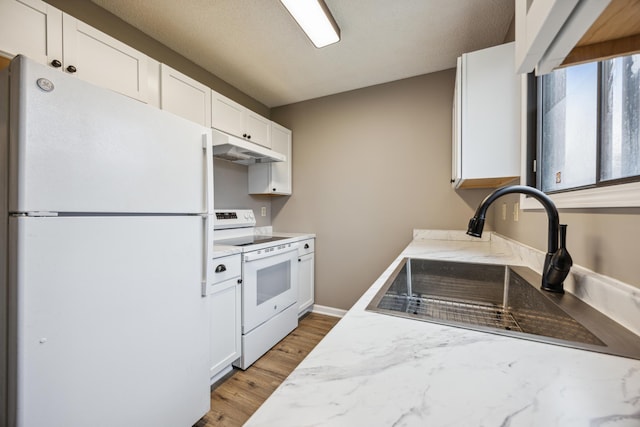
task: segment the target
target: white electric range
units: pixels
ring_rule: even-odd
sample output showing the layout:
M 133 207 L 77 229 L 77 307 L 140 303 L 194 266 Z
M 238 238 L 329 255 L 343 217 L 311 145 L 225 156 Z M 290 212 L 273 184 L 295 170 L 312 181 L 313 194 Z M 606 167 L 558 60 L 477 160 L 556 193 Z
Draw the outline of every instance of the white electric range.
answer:
M 239 247 L 242 251 L 242 355 L 235 365 L 245 370 L 298 325 L 297 307 L 298 253 L 298 238 L 256 234 L 256 221 L 252 210 L 242 209 L 215 209 L 214 214 L 214 244 Z

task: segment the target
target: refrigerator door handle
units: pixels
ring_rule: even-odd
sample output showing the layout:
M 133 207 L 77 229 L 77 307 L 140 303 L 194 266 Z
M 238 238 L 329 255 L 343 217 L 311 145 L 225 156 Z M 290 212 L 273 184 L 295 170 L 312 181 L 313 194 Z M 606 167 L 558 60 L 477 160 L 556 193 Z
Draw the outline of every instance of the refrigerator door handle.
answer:
M 204 198 L 206 210 L 203 216 L 204 237 L 203 258 L 203 276 L 201 290 L 201 296 L 207 297 L 207 285 L 209 281 L 210 274 L 209 267 L 210 265 L 209 260 L 213 246 L 213 224 L 211 220 L 211 216 L 214 210 L 213 201 L 213 178 L 213 159 L 211 133 L 202 134 L 202 141 L 204 154 L 205 170 L 204 178 L 205 182 L 203 187 L 205 192 Z
M 203 232 L 204 236 L 203 249 L 203 264 L 202 268 L 203 274 L 201 285 L 201 296 L 206 298 L 207 294 L 207 288 L 209 281 L 210 274 L 209 270 L 210 262 L 209 264 L 210 252 L 213 247 L 213 231 L 212 229 L 213 225 L 211 222 L 211 215 L 203 215 L 203 226 L 204 228 Z
M 206 210 L 205 214 L 209 215 L 213 214 L 214 208 L 214 200 L 213 193 L 214 189 L 213 182 L 214 178 L 213 167 L 213 151 L 212 147 L 211 132 L 202 135 L 202 141 L 205 158 L 205 177 L 206 181 L 204 184 Z

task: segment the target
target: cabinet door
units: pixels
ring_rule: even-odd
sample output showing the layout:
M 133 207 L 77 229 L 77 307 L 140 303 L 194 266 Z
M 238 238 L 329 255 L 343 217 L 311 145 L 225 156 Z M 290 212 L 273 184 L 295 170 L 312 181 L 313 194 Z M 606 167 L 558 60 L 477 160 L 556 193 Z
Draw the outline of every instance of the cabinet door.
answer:
M 514 43 L 508 43 L 474 52 L 463 54 L 459 63 L 459 78 L 456 84 L 456 100 L 455 105 L 458 110 L 454 112 L 454 120 L 458 121 L 457 130 L 453 135 L 454 172 L 458 175 L 453 178 L 456 188 L 479 188 L 500 187 L 520 177 L 520 145 L 519 141 L 520 123 L 520 77 L 513 71 L 514 51 Z M 488 99 L 492 100 L 490 108 L 486 107 Z
M 298 258 L 298 271 L 299 275 L 298 286 L 298 314 L 301 315 L 312 308 L 314 301 L 314 253 L 309 253 Z
M 140 52 L 80 21 L 66 14 L 63 14 L 63 50 L 64 54 L 63 65 L 66 72 L 73 72 L 80 78 L 96 85 L 107 88 L 139 100 L 146 102 L 148 85 L 147 76 L 147 57 Z M 75 67 L 75 72 L 69 67 Z
M 245 107 L 226 97 L 212 90 L 211 126 L 211 127 L 236 136 L 242 137 L 244 130 L 244 119 Z
M 461 164 L 461 106 L 462 102 L 461 89 L 461 57 L 457 57 L 456 77 L 455 77 L 454 94 L 452 112 L 452 175 L 451 182 L 454 187 L 457 186 L 462 177 Z
M 22 54 L 42 63 L 51 63 L 55 58 L 62 63 L 62 12 L 40 0 L 0 0 L 0 17 L 2 17 L 2 25 L 0 25 L 0 54 L 10 57 Z
M 210 322 L 210 377 L 213 377 L 239 357 L 241 350 L 241 319 L 240 315 L 241 305 L 241 286 L 238 282 L 238 277 L 218 284 L 209 296 Z
M 290 195 L 292 191 L 292 132 L 289 130 L 273 122 L 272 127 L 272 148 L 273 150 L 286 156 L 286 160 L 282 162 L 270 163 L 271 171 L 271 192 L 277 194 Z
M 519 126 L 519 77 L 513 72 L 514 54 L 514 44 L 510 43 L 463 55 L 462 63 L 462 172 L 463 178 L 490 178 L 503 176 L 508 177 L 520 176 Z M 499 100 L 487 108 L 487 99 Z
M 161 104 L 161 108 L 206 127 L 211 127 L 211 89 L 204 85 L 164 64 L 161 64 L 161 84 L 160 88 Z
M 248 165 L 249 194 L 261 194 L 290 195 L 292 192 L 292 154 L 291 131 L 271 121 L 272 146 L 272 150 L 285 155 L 287 160 L 280 162 Z
M 248 139 L 252 142 L 259 144 L 268 148 L 272 148 L 271 137 L 271 122 L 267 119 L 249 110 L 245 110 L 245 131 Z

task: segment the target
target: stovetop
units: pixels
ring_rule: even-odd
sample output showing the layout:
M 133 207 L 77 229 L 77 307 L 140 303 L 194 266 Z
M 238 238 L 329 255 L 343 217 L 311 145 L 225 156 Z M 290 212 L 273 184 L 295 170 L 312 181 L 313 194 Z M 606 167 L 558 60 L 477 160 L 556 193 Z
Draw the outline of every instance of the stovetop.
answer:
M 247 236 L 239 236 L 239 237 L 216 239 L 215 243 L 220 245 L 235 246 L 247 246 L 273 242 L 281 240 L 292 239 L 288 237 L 283 237 L 263 235 L 251 235 Z

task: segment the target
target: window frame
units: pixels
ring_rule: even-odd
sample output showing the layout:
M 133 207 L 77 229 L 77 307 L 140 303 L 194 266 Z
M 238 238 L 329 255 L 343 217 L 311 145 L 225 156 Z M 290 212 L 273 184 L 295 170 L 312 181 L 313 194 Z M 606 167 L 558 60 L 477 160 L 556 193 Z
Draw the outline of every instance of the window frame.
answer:
M 640 182 L 616 183 L 595 187 L 561 191 L 547 194 L 553 201 L 559 209 L 575 209 L 640 207 Z M 537 157 L 537 144 L 535 140 L 535 134 L 538 123 L 537 115 L 532 107 L 537 108 L 537 90 L 531 90 L 531 79 L 536 79 L 532 75 L 522 74 L 521 79 L 521 124 L 520 135 L 521 157 L 521 175 L 520 182 L 524 185 L 536 186 L 534 171 L 534 161 Z M 537 200 L 520 194 L 520 209 L 525 210 L 540 210 L 544 208 Z M 530 144 L 531 137 L 534 143 Z

